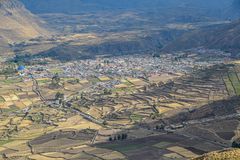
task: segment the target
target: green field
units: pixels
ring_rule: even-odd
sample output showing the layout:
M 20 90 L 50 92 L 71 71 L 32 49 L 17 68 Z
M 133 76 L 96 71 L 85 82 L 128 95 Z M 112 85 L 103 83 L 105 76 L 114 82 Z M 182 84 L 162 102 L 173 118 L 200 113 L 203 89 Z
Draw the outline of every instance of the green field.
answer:
M 121 92 L 130 92 L 130 93 L 134 91 L 134 88 L 129 87 L 127 88 L 114 88 L 112 89 L 112 93 Z
M 235 89 L 233 87 L 231 81 L 227 78 L 229 77 L 225 77 L 224 80 L 225 85 L 230 96 L 234 96 L 235 94 Z
M 0 103 L 2 102 L 6 102 L 5 101 L 1 95 L 0 97 Z
M 158 148 L 163 149 L 169 146 L 171 143 L 167 142 L 162 142 L 158 143 L 153 145 L 153 146 Z
M 97 78 L 91 78 L 90 80 L 89 78 L 89 82 L 93 83 L 91 84 L 97 84 L 95 83 L 102 82 Z
M 54 68 L 56 69 L 50 69 L 50 72 L 53 74 L 59 74 L 63 73 L 63 70 L 58 68 Z
M 238 78 L 236 72 L 231 72 L 229 73 L 228 74 L 229 80 L 231 81 L 232 85 L 234 88 L 236 95 L 240 95 L 240 83 Z
M 0 146 L 4 146 L 3 145 L 11 142 L 14 141 L 10 139 L 8 140 L 0 140 Z
M 13 78 L 15 79 L 9 79 L 3 80 L 4 83 L 8 85 L 12 84 L 16 84 L 17 83 L 22 82 L 22 79 L 18 78 Z
M 140 122 L 143 118 L 143 116 L 134 114 L 133 113 L 130 117 L 131 120 L 136 122 Z
M 39 84 L 45 84 L 51 82 L 51 80 L 49 79 L 45 79 L 43 80 L 37 80 Z

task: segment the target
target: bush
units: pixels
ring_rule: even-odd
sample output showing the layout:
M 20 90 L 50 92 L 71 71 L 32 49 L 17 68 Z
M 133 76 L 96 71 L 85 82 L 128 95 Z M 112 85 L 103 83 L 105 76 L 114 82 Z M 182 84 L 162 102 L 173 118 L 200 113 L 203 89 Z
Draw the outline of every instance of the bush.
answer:
M 240 148 L 240 138 L 239 140 L 233 141 L 232 146 L 234 148 Z

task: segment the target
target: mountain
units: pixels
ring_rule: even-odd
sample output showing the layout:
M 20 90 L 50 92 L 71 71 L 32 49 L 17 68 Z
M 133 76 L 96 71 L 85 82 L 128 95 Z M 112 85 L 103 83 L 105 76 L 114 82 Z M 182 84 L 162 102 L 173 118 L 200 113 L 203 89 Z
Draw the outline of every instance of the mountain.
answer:
M 3 52 L 9 51 L 9 44 L 22 41 L 33 38 L 41 36 L 45 36 L 49 34 L 47 30 L 43 28 L 43 21 L 41 21 L 24 7 L 24 6 L 20 1 L 16 0 L 0 0 L 0 23 L 1 21 L 0 28 L 0 40 L 1 44 L 0 47 L 0 51 Z
M 231 9 L 232 11 L 233 4 L 235 0 L 188 0 L 147 0 L 118 0 L 120 1 L 112 0 L 70 0 L 72 1 L 66 0 L 26 0 L 22 0 L 28 9 L 35 13 L 69 13 L 73 14 L 85 12 L 109 11 L 124 10 L 142 10 L 153 11 L 157 10 L 163 13 L 169 11 L 169 9 L 173 9 L 177 10 L 183 8 L 188 9 L 192 9 L 190 13 L 196 13 L 200 11 L 204 13 L 205 15 L 210 16 L 225 18 L 231 17 L 231 14 L 226 15 Z
M 168 45 L 161 50 L 163 51 L 174 51 L 185 50 L 189 49 L 202 47 L 204 48 L 215 49 L 219 49 L 230 52 L 237 53 L 240 51 L 240 21 L 236 21 L 229 24 L 225 24 L 208 27 L 190 32 L 183 35 L 179 38 L 178 38 L 173 42 Z

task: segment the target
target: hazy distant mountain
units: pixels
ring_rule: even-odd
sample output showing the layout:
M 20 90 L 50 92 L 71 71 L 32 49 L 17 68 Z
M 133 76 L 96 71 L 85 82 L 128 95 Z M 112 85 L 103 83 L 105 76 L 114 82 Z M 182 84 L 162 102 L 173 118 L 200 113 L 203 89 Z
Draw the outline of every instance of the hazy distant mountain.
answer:
M 145 9 L 149 11 L 156 10 L 162 11 L 166 10 L 170 8 L 177 8 L 181 7 L 188 8 L 195 8 L 191 11 L 196 11 L 203 10 L 206 15 L 222 16 L 226 18 L 232 15 L 223 15 L 227 10 L 231 9 L 236 0 L 22 0 L 28 9 L 35 13 L 71 13 L 90 12 L 112 10 L 110 11 L 121 10 L 145 10 Z
M 27 10 L 25 8 L 23 4 L 17 0 L 0 0 L 0 41 L 1 43 L 0 48 L 1 52 L 5 51 L 9 51 L 9 49 L 8 45 L 11 43 L 28 39 L 48 34 L 48 32 L 39 25 L 42 23 L 39 19 L 32 14 Z
M 231 7 L 228 8 L 230 9 L 228 9 L 226 14 L 231 15 L 231 17 L 236 18 L 234 19 L 239 19 L 240 15 L 239 17 L 240 13 L 240 0 L 234 0 Z
M 240 9 L 240 0 L 234 0 L 233 3 L 233 7 L 236 9 Z
M 166 46 L 163 50 L 164 51 L 175 51 L 184 50 L 188 49 L 201 47 L 213 49 L 219 49 L 232 52 L 236 54 L 240 51 L 240 21 L 239 21 L 228 24 L 215 26 L 208 27 L 198 30 L 193 31 L 185 34 L 172 43 Z

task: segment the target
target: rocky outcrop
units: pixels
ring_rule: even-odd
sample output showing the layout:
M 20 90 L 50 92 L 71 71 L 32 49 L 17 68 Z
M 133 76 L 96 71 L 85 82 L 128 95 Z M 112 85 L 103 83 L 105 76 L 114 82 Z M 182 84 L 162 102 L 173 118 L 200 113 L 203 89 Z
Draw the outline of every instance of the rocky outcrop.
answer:
M 239 160 L 240 154 L 240 149 L 233 149 L 235 150 L 230 149 L 228 150 L 219 151 L 208 153 L 209 154 L 204 154 L 204 155 L 197 158 L 192 159 L 194 160 Z

